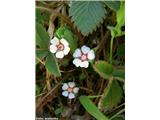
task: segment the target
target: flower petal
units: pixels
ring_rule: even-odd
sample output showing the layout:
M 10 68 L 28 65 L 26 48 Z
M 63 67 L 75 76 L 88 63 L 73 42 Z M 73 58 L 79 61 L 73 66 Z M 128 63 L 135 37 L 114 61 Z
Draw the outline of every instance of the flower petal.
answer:
M 75 86 L 75 83 L 73 82 L 69 82 L 68 85 L 71 89 L 72 88 Z
M 56 54 L 56 58 L 63 58 L 64 56 L 64 55 L 63 51 L 58 51 Z
M 67 90 L 68 88 L 68 84 L 66 83 L 64 83 L 62 87 L 62 90 Z
M 64 46 L 68 46 L 69 44 L 63 37 L 60 41 Z
M 75 94 L 78 93 L 79 89 L 80 88 L 76 87 L 73 89 L 73 91 Z
M 70 49 L 68 46 L 65 46 L 64 51 L 63 49 L 64 55 L 67 55 L 69 53 Z
M 73 61 L 73 65 L 74 63 L 76 67 L 79 67 L 81 62 L 81 60 L 79 59 L 74 59 Z
M 76 57 L 81 57 L 81 50 L 80 49 L 76 49 L 74 53 L 73 52 L 73 57 L 78 58 Z
M 63 96 L 68 97 L 68 91 L 63 91 L 62 94 Z
M 51 53 L 55 53 L 57 51 L 57 47 L 54 45 L 50 45 L 50 51 Z
M 95 59 L 95 54 L 93 50 L 90 50 L 88 54 L 88 59 L 91 60 Z
M 54 46 L 55 44 L 55 46 L 59 44 L 59 39 L 56 37 L 55 37 L 50 41 Z
M 71 99 L 75 98 L 75 95 L 73 93 L 69 93 L 68 98 Z
M 81 49 L 84 54 L 87 54 L 90 50 L 90 48 L 84 45 L 84 46 L 81 47 Z
M 80 63 L 80 67 L 88 68 L 89 64 L 88 61 L 85 61 Z

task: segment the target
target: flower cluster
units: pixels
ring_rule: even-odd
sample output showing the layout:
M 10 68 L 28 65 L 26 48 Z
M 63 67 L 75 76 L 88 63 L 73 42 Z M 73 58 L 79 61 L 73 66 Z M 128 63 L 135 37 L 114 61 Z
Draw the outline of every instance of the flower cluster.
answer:
M 77 87 L 75 87 L 75 83 L 73 82 L 67 82 L 69 83 L 64 83 L 62 87 L 62 90 L 64 90 L 62 93 L 62 95 L 69 98 L 70 99 L 71 99 L 75 98 L 75 94 L 77 94 L 79 90 L 79 88 Z
M 56 53 L 56 57 L 58 58 L 62 58 L 69 53 L 70 49 L 69 47 L 69 43 L 63 38 L 59 40 L 57 37 L 55 37 L 51 40 L 50 51 L 50 52 L 55 53 Z
M 89 64 L 89 60 L 91 60 L 95 59 L 95 54 L 93 50 L 92 50 L 88 47 L 84 45 L 83 47 L 82 45 L 81 49 L 77 48 L 79 49 L 76 49 L 73 55 L 73 56 L 75 59 L 73 61 L 73 65 L 74 63 L 76 67 L 81 67 L 88 68 Z
M 91 60 L 94 60 L 95 59 L 95 55 L 94 51 L 90 49 L 90 48 L 85 45 L 80 48 L 77 48 L 73 54 L 74 60 L 73 59 L 73 64 L 77 67 L 79 67 L 88 68 L 89 64 L 90 59 Z M 50 41 L 51 43 L 50 48 L 50 52 L 55 54 L 56 58 L 62 58 L 67 55 L 68 55 L 69 51 L 70 51 L 69 44 L 64 38 L 59 39 L 56 37 L 55 37 Z M 69 83 L 64 83 L 62 87 L 62 91 L 63 89 L 62 95 L 69 98 L 70 99 L 76 98 L 75 97 L 77 93 L 78 93 L 79 89 L 78 87 L 75 87 L 75 83 L 73 82 L 67 82 Z

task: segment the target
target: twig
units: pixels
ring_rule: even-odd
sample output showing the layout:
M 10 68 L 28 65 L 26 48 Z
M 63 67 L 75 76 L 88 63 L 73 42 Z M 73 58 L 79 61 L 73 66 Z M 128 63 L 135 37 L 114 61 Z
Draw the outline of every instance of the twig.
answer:
M 43 61 L 36 57 L 36 58 L 39 62 L 45 66 L 45 63 Z
M 101 41 L 101 42 L 98 47 L 99 48 L 99 52 L 98 52 L 100 55 L 101 50 L 105 47 L 107 39 L 108 40 L 110 36 L 110 31 L 107 31 L 104 36 L 102 40 Z
M 87 88 L 83 87 L 78 87 L 81 89 L 89 92 L 94 93 L 93 91 Z

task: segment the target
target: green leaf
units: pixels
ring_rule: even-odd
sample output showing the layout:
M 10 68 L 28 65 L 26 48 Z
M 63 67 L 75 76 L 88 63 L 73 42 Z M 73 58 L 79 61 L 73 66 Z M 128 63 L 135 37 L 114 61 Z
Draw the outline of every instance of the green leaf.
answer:
M 36 14 L 36 24 L 37 22 L 43 24 L 44 24 L 49 21 L 50 15 L 50 13 L 43 10 L 39 9 L 36 8 L 36 12 L 35 10 Z
M 36 23 L 36 44 L 41 48 L 48 49 L 49 43 L 49 39 L 50 41 L 48 33 L 46 31 L 42 25 L 38 23 Z
M 101 61 L 96 61 L 94 65 L 93 66 L 94 70 L 102 77 L 106 79 L 110 78 L 112 75 L 113 69 L 112 65 L 105 61 L 99 60 Z
M 92 104 L 94 103 L 86 96 L 80 96 L 79 98 L 80 102 L 83 106 L 88 112 L 89 113 L 98 120 L 110 120 L 94 105 L 96 104 Z
M 50 53 L 47 57 L 46 59 L 45 66 L 47 70 L 57 77 L 60 76 L 61 76 L 61 75 L 57 61 L 55 57 L 55 56 Z
M 50 53 L 46 50 L 36 50 L 36 59 L 40 59 L 40 60 L 47 56 L 48 53 Z M 35 62 L 38 63 L 38 61 Z
M 114 69 L 113 74 L 114 77 L 119 77 L 125 79 L 125 70 L 123 69 Z
M 125 2 L 123 1 L 121 1 L 121 5 L 120 8 L 117 12 L 117 18 L 116 16 L 117 20 L 117 25 L 121 27 L 122 26 L 124 26 L 125 20 Z
M 104 1 L 104 2 L 109 8 L 115 10 L 113 11 L 118 11 L 120 7 L 120 1 L 114 1 L 110 0 L 112 1 Z
M 55 33 L 56 37 L 60 38 L 59 39 L 63 38 L 65 29 L 68 29 L 65 27 L 61 27 L 57 29 Z
M 64 33 L 64 37 L 69 43 L 70 48 L 72 53 L 74 52 L 77 47 L 77 41 L 76 36 L 74 36 L 72 32 L 68 30 L 65 30 Z
M 99 23 L 102 23 L 104 18 L 105 18 L 106 13 L 107 13 L 105 9 L 105 7 L 103 3 L 104 2 L 98 1 L 73 1 L 69 10 L 69 15 L 72 16 L 71 20 L 74 21 L 74 25 L 79 29 L 84 36 L 89 35 L 87 34 L 94 32 L 92 31 L 97 29 L 95 28 L 101 24 Z
M 102 103 L 101 102 L 102 107 L 107 107 L 109 109 L 113 108 L 115 106 L 120 102 L 122 97 L 123 97 L 123 92 L 120 86 L 116 80 L 113 80 L 111 85 L 109 89 L 108 86 L 105 88 L 103 96 L 101 101 Z

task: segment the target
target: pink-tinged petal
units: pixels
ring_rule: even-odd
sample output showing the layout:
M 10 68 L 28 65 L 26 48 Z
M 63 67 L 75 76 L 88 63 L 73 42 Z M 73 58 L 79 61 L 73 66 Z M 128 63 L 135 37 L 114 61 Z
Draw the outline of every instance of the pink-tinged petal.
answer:
M 64 83 L 62 87 L 62 90 L 67 90 L 68 88 L 68 84 L 66 83 Z
M 84 54 L 87 54 L 90 50 L 90 48 L 84 45 L 84 46 L 81 47 L 81 49 Z
M 95 52 L 92 50 L 90 50 L 88 54 L 88 59 L 91 60 L 95 59 Z
M 68 98 L 71 99 L 75 98 L 75 95 L 73 93 L 69 93 Z
M 60 41 L 64 46 L 68 46 L 69 44 L 63 37 Z
M 76 67 L 79 67 L 81 62 L 81 60 L 79 59 L 74 59 L 73 61 L 73 65 L 74 63 Z
M 69 95 L 68 91 L 63 91 L 62 94 L 63 96 L 68 97 L 68 93 Z
M 80 88 L 76 87 L 73 89 L 73 91 L 75 94 L 78 93 L 79 89 Z
M 69 82 L 68 85 L 71 89 L 72 88 L 75 86 L 75 83 L 73 82 Z
M 59 39 L 56 37 L 55 37 L 50 41 L 54 46 L 55 44 L 55 46 L 59 44 Z
M 64 56 L 64 55 L 63 51 L 58 51 L 56 54 L 56 58 L 63 58 Z
M 66 46 L 63 51 L 65 56 L 66 55 L 69 53 L 70 49 L 68 46 Z
M 73 52 L 73 56 L 74 58 L 81 57 L 81 50 L 80 49 L 76 49 L 74 53 Z
M 57 47 L 54 45 L 50 45 L 50 51 L 51 53 L 55 53 L 57 51 Z
M 88 61 L 83 61 L 85 62 L 81 62 L 80 67 L 88 68 L 89 64 Z

